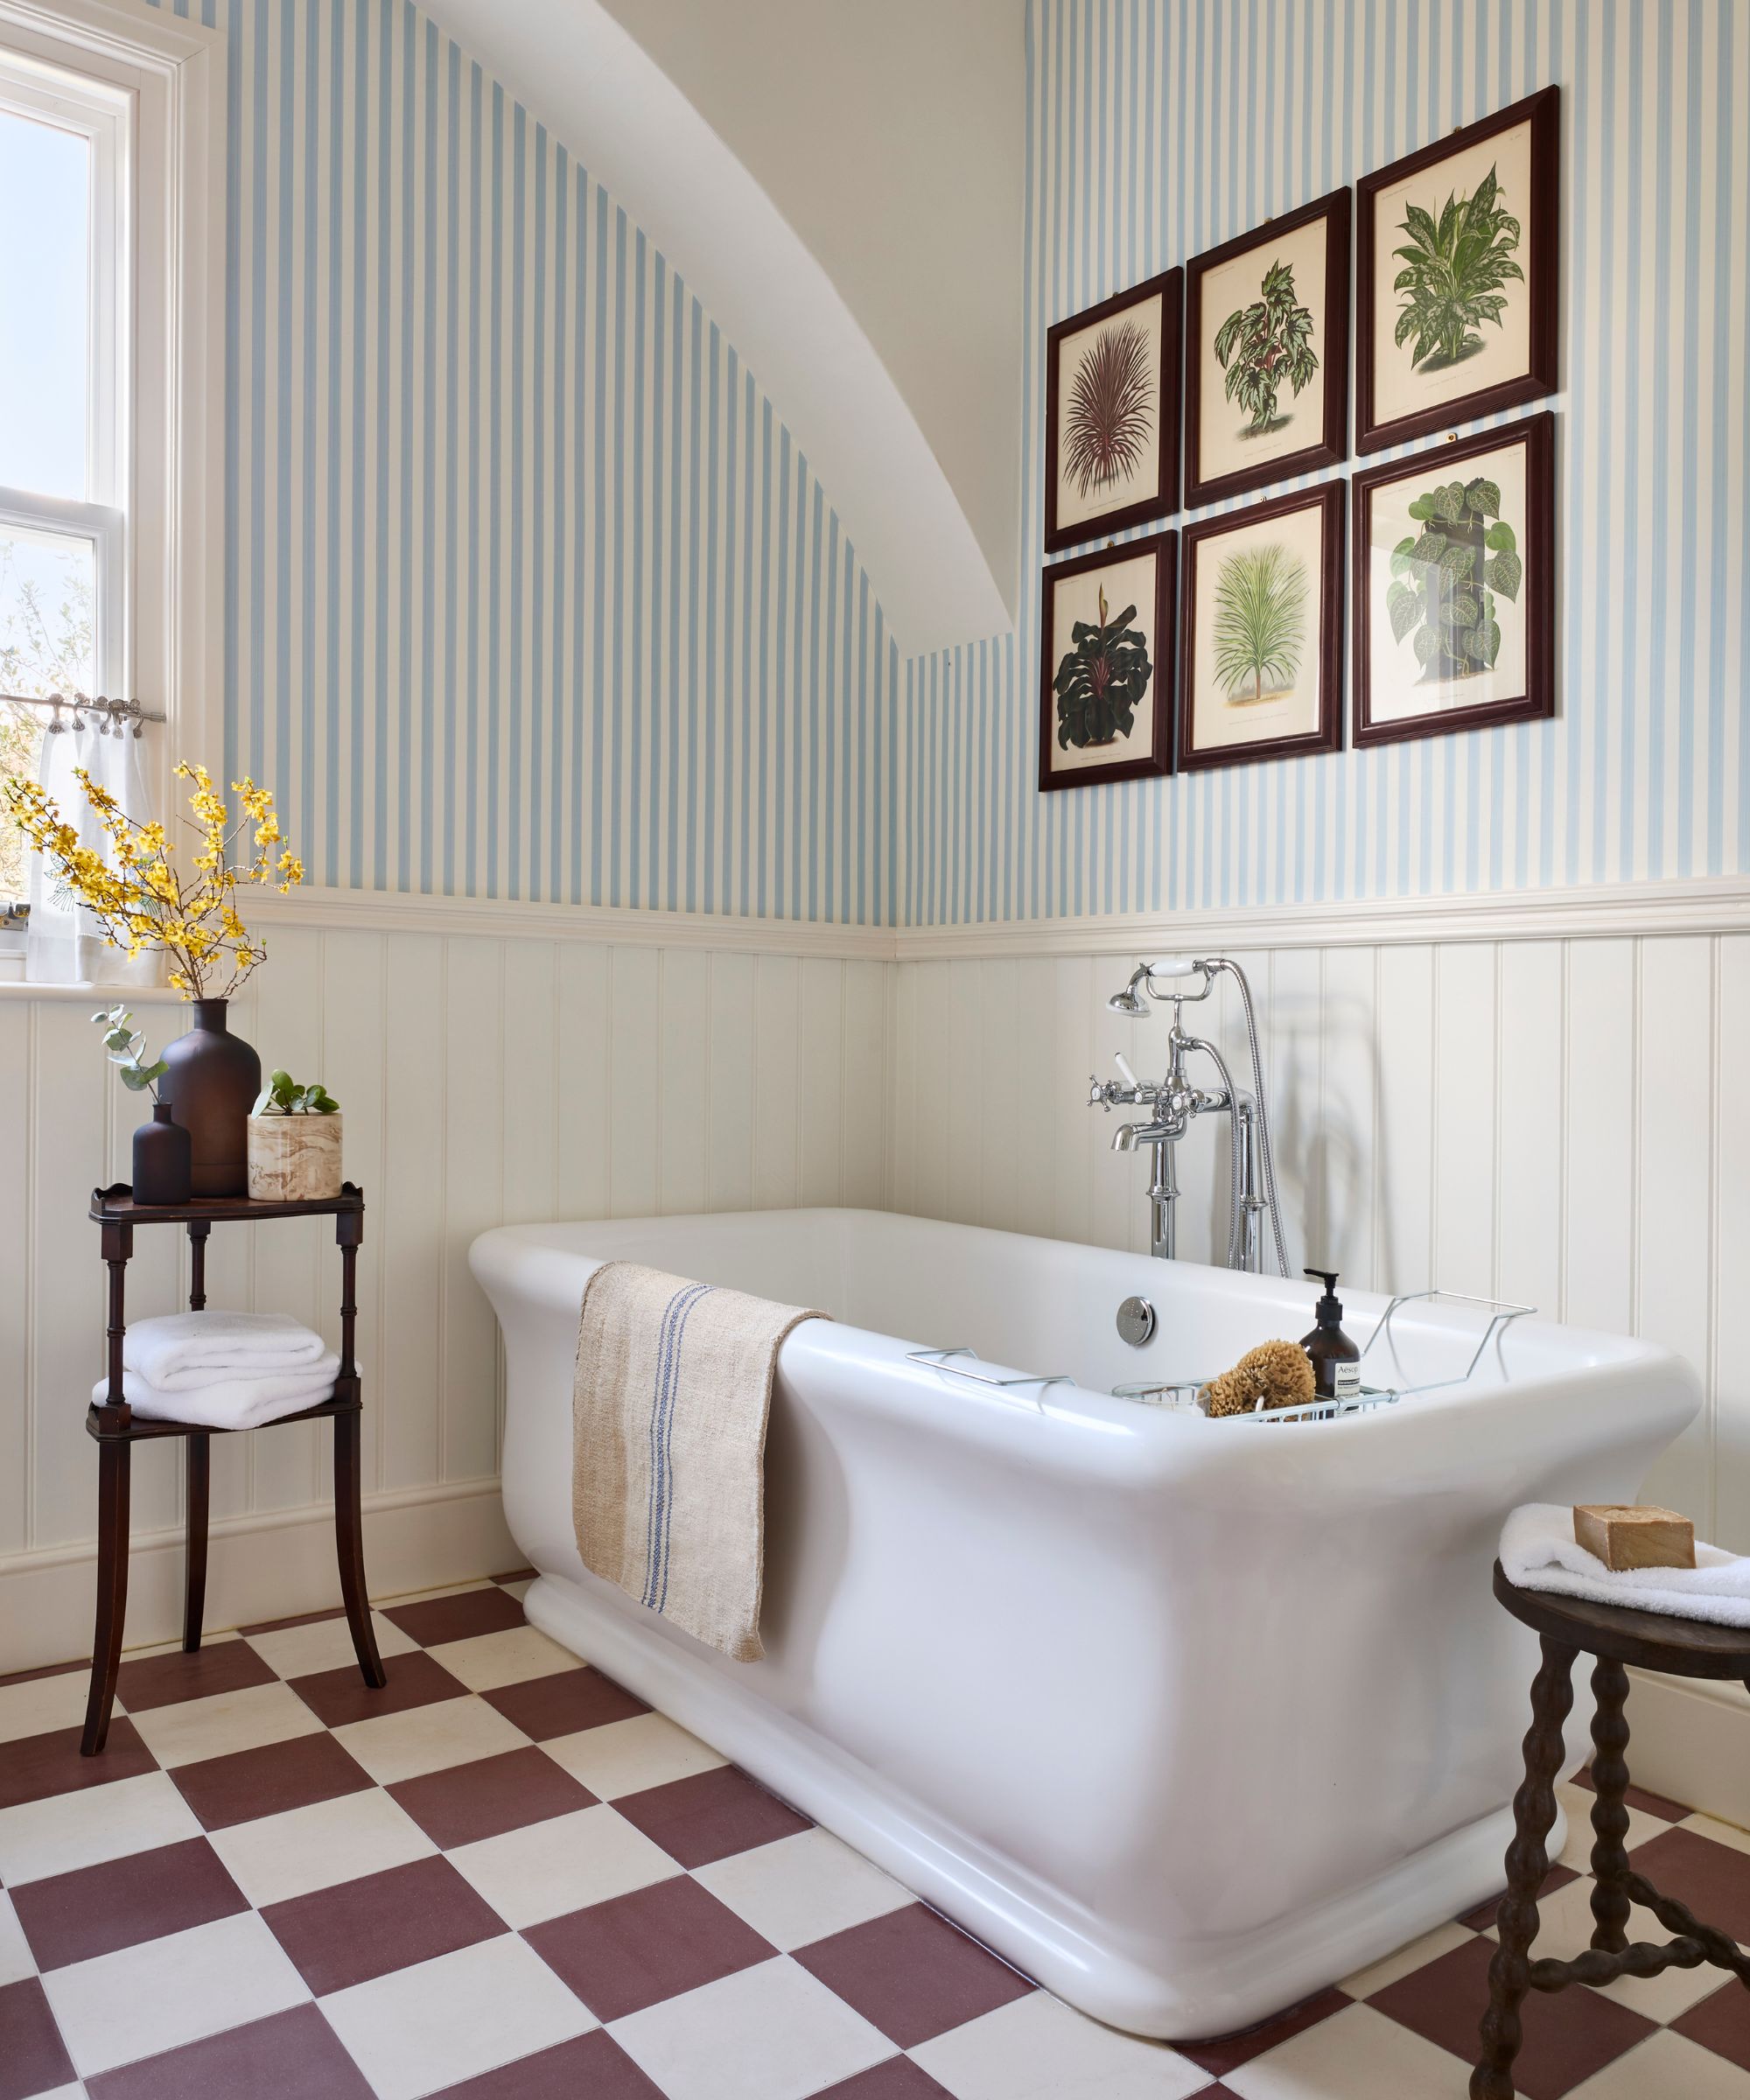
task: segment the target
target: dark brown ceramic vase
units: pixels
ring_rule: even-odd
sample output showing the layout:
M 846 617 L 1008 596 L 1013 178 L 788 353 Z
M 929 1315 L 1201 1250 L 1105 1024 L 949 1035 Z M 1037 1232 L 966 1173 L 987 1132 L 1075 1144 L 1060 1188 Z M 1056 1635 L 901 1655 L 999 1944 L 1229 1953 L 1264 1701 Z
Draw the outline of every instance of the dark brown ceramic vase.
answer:
M 161 1100 L 154 1104 L 151 1121 L 138 1126 L 134 1133 L 132 1188 L 136 1202 L 157 1207 L 186 1204 L 192 1194 L 192 1149 L 190 1133 L 172 1120 L 171 1106 Z
M 193 1002 L 194 1027 L 166 1045 L 162 1054 L 170 1069 L 159 1083 L 159 1098 L 171 1105 L 174 1122 L 189 1132 L 192 1152 L 192 1193 L 195 1197 L 243 1196 L 248 1186 L 247 1120 L 262 1084 L 260 1059 L 253 1047 L 228 1032 L 226 1000 L 200 999 Z

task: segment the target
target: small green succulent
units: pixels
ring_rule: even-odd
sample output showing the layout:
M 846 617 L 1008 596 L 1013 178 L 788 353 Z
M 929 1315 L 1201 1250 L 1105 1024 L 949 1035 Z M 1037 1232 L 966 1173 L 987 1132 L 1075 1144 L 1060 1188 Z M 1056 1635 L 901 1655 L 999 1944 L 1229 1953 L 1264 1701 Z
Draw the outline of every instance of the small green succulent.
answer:
M 299 1087 L 284 1069 L 274 1070 L 251 1110 L 256 1116 L 312 1114 L 324 1115 L 338 1113 L 340 1105 L 319 1082 Z

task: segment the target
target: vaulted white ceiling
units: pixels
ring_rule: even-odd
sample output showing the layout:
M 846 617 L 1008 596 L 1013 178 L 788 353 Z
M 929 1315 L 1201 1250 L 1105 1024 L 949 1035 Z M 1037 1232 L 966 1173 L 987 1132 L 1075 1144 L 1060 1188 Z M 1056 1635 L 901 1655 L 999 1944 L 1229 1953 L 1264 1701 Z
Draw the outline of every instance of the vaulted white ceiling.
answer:
M 856 545 L 903 653 L 912 655 L 999 632 L 1009 625 L 1017 583 L 1020 287 L 1025 107 L 1022 0 L 427 0 L 428 10 L 617 196 L 704 301 L 793 431 Z

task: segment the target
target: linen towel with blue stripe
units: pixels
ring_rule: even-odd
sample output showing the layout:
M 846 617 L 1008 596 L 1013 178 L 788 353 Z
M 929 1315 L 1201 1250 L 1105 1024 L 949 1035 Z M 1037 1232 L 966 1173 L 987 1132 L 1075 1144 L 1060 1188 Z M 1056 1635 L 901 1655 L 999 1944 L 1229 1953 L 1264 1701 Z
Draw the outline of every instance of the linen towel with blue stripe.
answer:
M 764 1446 L 779 1349 L 798 1323 L 826 1315 L 675 1276 L 626 1261 L 598 1266 L 587 1281 L 581 1311 L 574 1389 L 573 1510 L 577 1544 L 585 1566 L 678 1628 L 735 1660 L 756 1660 L 763 1654 L 759 1629 L 764 1553 Z

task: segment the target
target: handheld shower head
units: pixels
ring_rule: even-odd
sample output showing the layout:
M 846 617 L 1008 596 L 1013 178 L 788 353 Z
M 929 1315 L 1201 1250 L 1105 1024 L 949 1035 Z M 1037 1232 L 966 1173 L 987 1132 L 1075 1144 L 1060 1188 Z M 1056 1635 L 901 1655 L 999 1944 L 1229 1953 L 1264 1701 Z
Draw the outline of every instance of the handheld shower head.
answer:
M 1108 998 L 1106 1003 L 1108 1010 L 1133 1018 L 1148 1018 L 1148 1009 L 1139 987 L 1146 984 L 1151 966 L 1144 963 L 1132 973 L 1125 987 Z

